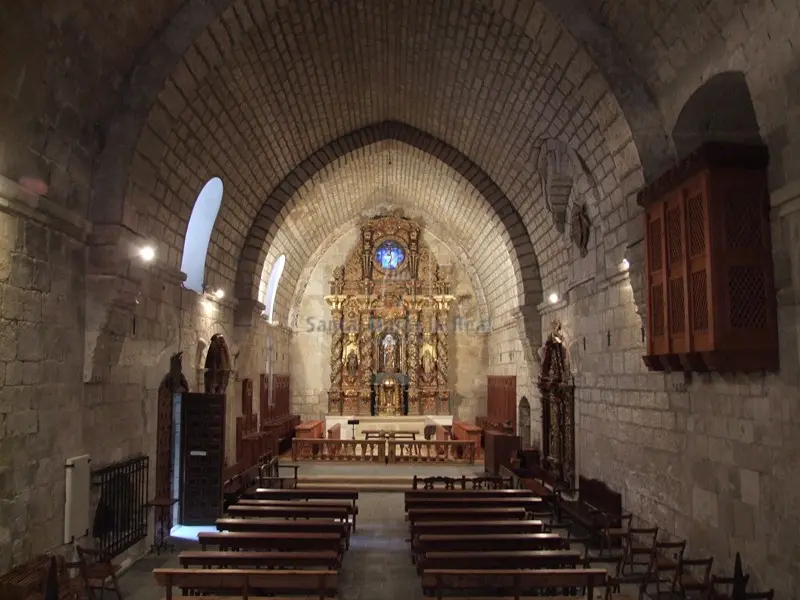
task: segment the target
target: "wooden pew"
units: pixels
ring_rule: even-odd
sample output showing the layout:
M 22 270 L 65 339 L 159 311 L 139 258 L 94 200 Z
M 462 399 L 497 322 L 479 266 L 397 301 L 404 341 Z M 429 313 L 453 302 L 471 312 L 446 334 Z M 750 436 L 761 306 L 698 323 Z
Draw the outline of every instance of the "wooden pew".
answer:
M 245 498 L 268 500 L 349 500 L 354 506 L 358 498 L 358 492 L 351 490 L 332 488 L 310 488 L 278 489 L 256 488 L 247 491 L 244 495 Z
M 512 534 L 542 533 L 545 526 L 541 520 L 521 520 L 497 521 L 466 521 L 412 522 L 410 526 L 410 538 L 412 555 L 415 553 L 416 539 L 421 535 L 468 535 Z
M 475 535 L 496 533 L 503 534 L 540 533 L 544 531 L 544 522 L 537 520 L 524 520 L 492 521 L 450 521 L 412 522 L 410 527 L 412 552 L 414 548 L 415 538 L 419 535 Z
M 233 517 L 296 519 L 337 519 L 348 522 L 348 511 L 340 507 L 320 507 L 303 503 L 298 503 L 294 506 L 279 507 L 244 505 L 237 504 L 228 508 L 228 514 Z
M 419 508 L 409 509 L 407 515 L 408 520 L 412 523 L 424 521 L 467 521 L 496 520 L 525 519 L 526 515 L 525 509 L 520 507 L 513 508 L 462 508 L 457 510 L 438 508 Z
M 479 551 L 453 552 L 430 552 L 419 558 L 418 565 L 419 572 L 430 569 L 556 569 L 575 568 L 583 563 L 582 553 L 569 550 L 535 550 L 528 551 L 483 552 Z
M 334 551 L 341 555 L 343 550 L 342 539 L 339 534 L 317 533 L 285 533 L 277 532 L 271 533 L 249 532 L 199 532 L 198 540 L 204 550 L 209 546 L 217 547 L 221 550 L 289 551 Z
M 233 519 L 221 518 L 216 521 L 216 527 L 218 531 L 244 532 L 277 532 L 290 533 L 294 532 L 313 533 L 334 533 L 340 535 L 345 542 L 345 547 L 349 549 L 349 522 L 329 519 L 291 520 L 281 519 Z
M 197 567 L 214 568 L 254 569 L 259 568 L 323 568 L 329 570 L 339 570 L 341 566 L 341 558 L 338 553 L 333 551 L 303 552 L 211 551 L 184 551 L 179 554 L 179 564 L 185 568 Z
M 165 588 L 165 599 L 170 600 L 191 596 L 173 596 L 172 587 L 198 592 L 221 593 L 225 595 L 235 594 L 244 599 L 262 594 L 304 594 L 320 600 L 336 596 L 338 589 L 338 572 L 330 570 L 263 570 L 172 569 L 160 568 L 152 571 L 158 585 Z
M 424 498 L 406 499 L 407 510 L 430 508 L 452 509 L 469 508 L 522 508 L 531 512 L 542 509 L 543 505 L 542 499 L 535 496 L 505 498 L 473 498 L 469 497 L 455 498 Z
M 354 532 L 356 529 L 356 522 L 359 508 L 349 501 L 337 501 L 333 500 L 327 501 L 307 500 L 303 502 L 315 507 L 338 508 L 342 508 L 346 510 L 350 516 L 352 521 Z M 240 505 L 275 507 L 296 507 L 299 501 L 285 500 L 268 500 L 248 499 L 242 498 L 236 503 Z
M 438 489 L 434 490 L 407 490 L 404 495 L 406 510 L 408 509 L 408 502 L 423 499 L 473 498 L 477 499 L 488 498 L 490 499 L 501 498 L 515 498 L 536 497 L 533 491 L 526 489 L 475 490 L 464 490 L 456 489 L 452 490 L 444 489 Z
M 585 589 L 585 599 L 594 600 L 594 589 L 604 585 L 606 580 L 606 571 L 602 569 L 552 569 L 530 570 L 474 570 L 430 569 L 424 571 L 422 581 L 423 590 L 430 590 L 439 598 L 449 596 L 448 591 L 482 590 L 488 588 L 493 590 L 501 589 L 512 598 L 519 598 L 523 594 L 537 591 L 554 589 L 558 590 L 580 588 Z M 563 598 L 559 596 L 537 596 L 537 600 L 545 600 L 549 598 Z
M 569 549 L 569 541 L 557 534 L 549 533 L 536 533 L 532 534 L 494 534 L 472 535 L 419 535 L 416 545 L 417 554 L 426 554 L 430 552 L 445 552 L 482 551 L 486 552 L 520 550 L 560 550 Z

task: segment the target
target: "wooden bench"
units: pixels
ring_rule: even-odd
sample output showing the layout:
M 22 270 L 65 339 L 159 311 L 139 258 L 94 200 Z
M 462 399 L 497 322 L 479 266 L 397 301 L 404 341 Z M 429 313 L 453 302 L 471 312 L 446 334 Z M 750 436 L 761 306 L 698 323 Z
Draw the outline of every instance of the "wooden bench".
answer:
M 501 534 L 542 533 L 545 526 L 541 520 L 521 520 L 497 521 L 451 521 L 415 522 L 411 524 L 411 546 L 413 552 L 416 536 L 421 535 L 475 535 L 496 533 Z
M 494 490 L 513 489 L 513 482 L 511 478 L 492 475 L 469 478 L 464 475 L 459 478 L 443 476 L 420 477 L 415 474 L 412 481 L 412 491 L 439 491 L 458 490 L 465 491 L 470 489 L 475 490 Z
M 569 549 L 569 541 L 557 534 L 551 533 L 535 533 L 531 534 L 493 534 L 471 535 L 420 535 L 417 540 L 416 549 L 418 555 L 433 552 L 482 551 L 487 552 L 521 550 L 562 550 Z
M 406 499 L 407 510 L 431 508 L 449 509 L 472 508 L 522 508 L 530 512 L 541 509 L 543 505 L 542 499 L 534 496 L 516 496 L 518 497 L 482 498 L 463 497 L 459 498 L 443 497 Z
M 346 510 L 351 518 L 354 531 L 356 528 L 356 522 L 359 508 L 349 501 L 328 501 L 306 500 L 303 502 L 312 506 L 324 508 L 342 508 Z M 285 500 L 267 500 L 249 499 L 241 498 L 237 504 L 242 505 L 273 507 L 296 507 L 299 501 Z
M 474 551 L 452 552 L 430 552 L 421 557 L 418 562 L 419 572 L 430 569 L 554 569 L 575 568 L 584 561 L 581 553 L 568 550 L 534 550 L 532 551 L 514 551 L 492 552 Z
M 345 541 L 345 547 L 349 548 L 349 523 L 330 519 L 289 520 L 281 519 L 233 519 L 221 518 L 216 521 L 216 527 L 218 531 L 244 532 L 278 532 L 291 533 L 295 532 L 314 533 L 332 533 L 340 535 Z
M 331 488 L 311 488 L 277 489 L 257 488 L 249 490 L 245 493 L 245 497 L 254 499 L 273 500 L 347 500 L 355 504 L 358 498 L 358 492 L 351 490 Z
M 185 568 L 196 567 L 213 568 L 211 567 L 240 569 L 271 568 L 323 568 L 329 570 L 339 570 L 341 566 L 341 556 L 336 552 L 332 551 L 310 552 L 294 552 L 220 551 L 184 551 L 179 554 L 179 564 Z
M 282 519 L 337 519 L 347 522 L 349 516 L 347 510 L 341 507 L 322 507 L 299 503 L 294 506 L 277 507 L 240 504 L 234 505 L 228 508 L 228 515 L 235 517 L 248 517 Z
M 560 504 L 563 512 L 572 520 L 584 527 L 590 535 L 601 539 L 606 529 L 620 527 L 622 515 L 622 498 L 620 494 L 610 489 L 603 481 L 579 476 L 579 495 L 578 500 L 562 500 Z
M 526 489 L 477 490 L 445 489 L 436 489 L 434 490 L 409 490 L 404 493 L 404 497 L 406 509 L 408 509 L 408 502 L 420 499 L 475 498 L 476 499 L 487 498 L 491 499 L 498 498 L 516 498 L 535 497 L 534 492 Z
M 515 508 L 463 508 L 456 510 L 452 509 L 434 508 L 416 508 L 408 510 L 407 515 L 408 520 L 412 523 L 424 521 L 468 521 L 525 519 L 526 513 L 524 508 L 517 507 Z
M 521 600 L 523 594 L 545 590 L 565 590 L 584 589 L 586 599 L 594 600 L 594 588 L 604 586 L 606 579 L 606 571 L 602 569 L 552 569 L 530 570 L 483 570 L 430 569 L 423 572 L 422 582 L 423 590 L 432 592 L 439 598 L 450 596 L 447 591 L 456 591 L 459 597 L 464 598 L 459 592 L 470 590 L 500 590 L 510 597 Z M 556 598 L 562 600 L 562 596 L 537 595 L 535 600 L 544 600 Z
M 258 598 L 257 594 L 283 594 L 287 596 L 308 595 L 319 600 L 336 597 L 338 589 L 338 572 L 330 570 L 267 570 L 261 569 L 249 570 L 183 569 L 158 568 L 153 571 L 157 584 L 165 589 L 165 600 L 195 597 L 197 592 L 219 593 L 223 596 L 233 594 L 245 600 Z M 195 592 L 190 596 L 173 596 L 172 588 L 178 588 L 190 593 Z
M 199 532 L 198 540 L 204 550 L 209 546 L 217 547 L 221 550 L 299 551 L 334 551 L 341 555 L 343 549 L 342 537 L 338 534 L 318 533 L 287 533 L 277 532 L 271 533 L 249 532 Z

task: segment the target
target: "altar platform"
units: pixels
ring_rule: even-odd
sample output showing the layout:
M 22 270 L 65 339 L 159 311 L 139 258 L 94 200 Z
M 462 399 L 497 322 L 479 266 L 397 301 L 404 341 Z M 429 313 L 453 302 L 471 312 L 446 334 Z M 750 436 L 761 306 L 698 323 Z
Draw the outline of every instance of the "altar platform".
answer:
M 349 415 L 330 415 L 325 417 L 325 427 L 326 431 L 339 424 L 341 428 L 341 439 L 348 440 L 364 440 L 365 432 L 374 431 L 415 432 L 418 441 L 424 440 L 424 431 L 426 426 L 437 426 L 450 427 L 453 423 L 452 415 L 377 416 Z M 353 426 L 347 424 L 352 420 L 358 420 L 360 424 Z M 353 436 L 355 428 L 355 439 Z

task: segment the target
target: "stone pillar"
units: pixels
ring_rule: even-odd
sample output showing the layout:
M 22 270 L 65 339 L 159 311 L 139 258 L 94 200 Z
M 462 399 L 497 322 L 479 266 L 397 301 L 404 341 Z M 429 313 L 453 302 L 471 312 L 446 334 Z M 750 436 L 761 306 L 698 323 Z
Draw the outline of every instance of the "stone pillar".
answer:
M 361 382 L 359 396 L 360 401 L 359 406 L 359 414 L 369 415 L 370 411 L 370 403 L 372 386 L 373 370 L 373 348 L 372 315 L 370 310 L 364 310 L 361 314 L 359 338 L 360 372 Z
M 421 407 L 418 401 L 418 390 L 419 348 L 419 316 L 416 305 L 412 304 L 409 313 L 407 340 L 407 364 L 408 386 L 408 414 L 421 414 Z

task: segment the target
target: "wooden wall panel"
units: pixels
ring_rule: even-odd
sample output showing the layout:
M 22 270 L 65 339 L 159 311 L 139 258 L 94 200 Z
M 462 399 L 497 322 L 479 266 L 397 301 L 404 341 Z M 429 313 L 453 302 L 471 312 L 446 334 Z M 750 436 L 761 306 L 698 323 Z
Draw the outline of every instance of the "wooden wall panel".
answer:
M 516 431 L 517 424 L 516 397 L 516 376 L 504 376 L 488 375 L 487 392 L 487 417 L 488 421 L 498 423 L 511 422 L 512 426 L 512 431 Z

